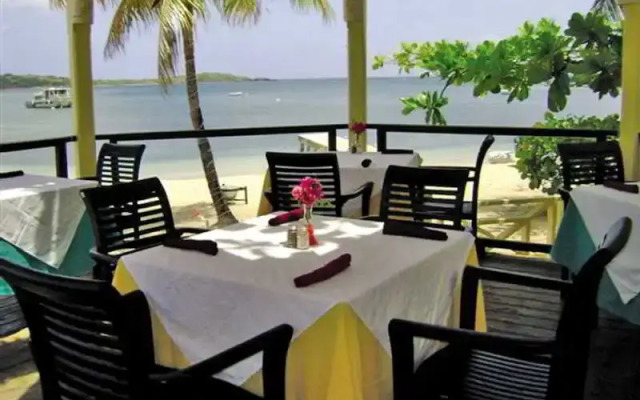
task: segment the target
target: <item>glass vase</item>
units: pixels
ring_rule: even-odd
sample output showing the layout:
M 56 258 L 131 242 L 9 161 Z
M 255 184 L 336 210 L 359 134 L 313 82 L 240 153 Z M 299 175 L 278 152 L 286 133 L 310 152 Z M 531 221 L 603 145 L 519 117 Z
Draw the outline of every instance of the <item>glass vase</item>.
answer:
M 303 205 L 303 217 L 306 224 L 307 225 L 311 225 L 312 223 L 313 210 L 313 206 L 311 205 Z

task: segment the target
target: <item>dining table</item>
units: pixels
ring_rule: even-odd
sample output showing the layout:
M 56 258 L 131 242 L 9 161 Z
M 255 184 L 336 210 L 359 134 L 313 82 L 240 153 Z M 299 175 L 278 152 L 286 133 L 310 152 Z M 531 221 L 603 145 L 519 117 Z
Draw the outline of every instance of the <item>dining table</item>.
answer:
M 565 266 L 573 273 L 578 273 L 584 264 L 595 251 L 612 225 L 622 217 L 629 217 L 632 221 L 632 233 L 626 246 L 612 261 L 606 269 L 598 293 L 598 306 L 603 309 L 636 325 L 640 324 L 640 194 L 620 190 L 602 185 L 575 187 L 570 193 L 570 199 L 563 216 L 551 254 L 555 261 Z M 640 186 L 637 182 L 628 185 Z
M 364 400 L 392 398 L 391 360 L 387 326 L 392 317 L 447 326 L 458 326 L 461 276 L 466 264 L 477 265 L 473 235 L 463 231 L 447 231 L 446 240 L 432 240 L 383 234 L 383 224 L 379 222 L 320 216 L 312 217 L 318 244 L 308 249 L 286 247 L 289 224 L 270 226 L 269 221 L 275 214 L 269 214 L 194 236 L 189 239 L 216 241 L 219 250 L 216 256 L 199 252 L 160 246 L 122 256 L 115 271 L 113 284 L 123 295 L 140 289 L 148 299 L 151 311 L 156 362 L 167 367 L 182 368 L 206 359 L 279 324 L 291 324 L 295 331 L 288 355 L 286 378 L 286 394 L 288 400 Z M 255 356 L 224 371 L 221 378 L 261 394 L 261 357 Z M 350 263 L 347 269 L 328 279 L 305 287 L 296 287 L 294 279 L 327 264 L 346 254 L 350 255 Z M 416 361 L 426 358 L 438 348 L 436 343 L 425 341 L 416 345 Z M 477 330 L 486 331 L 483 301 L 479 296 L 476 316 Z
M 97 186 L 97 182 L 93 181 L 72 179 L 20 173 L 0 178 L 0 256 L 24 267 L 59 275 L 70 276 L 82 276 L 90 273 L 93 263 L 89 255 L 89 250 L 94 244 L 94 237 L 90 221 L 80 195 L 80 190 Z M 4 280 L 0 280 L 0 295 L 12 295 L 12 290 Z
M 374 183 L 370 204 L 370 215 L 379 215 L 382 187 L 387 168 L 391 165 L 410 166 L 417 167 L 422 164 L 422 159 L 418 153 L 396 154 L 385 154 L 376 152 L 351 153 L 347 152 L 331 152 L 337 155 L 342 195 L 350 193 L 369 181 Z M 361 207 L 362 203 L 360 198 L 348 200 L 343 207 L 343 215 L 349 217 L 361 217 L 362 211 Z M 258 208 L 258 215 L 265 215 L 271 212 L 272 208 L 266 197 L 262 194 Z M 270 172 L 266 170 L 264 179 L 262 193 L 268 191 L 271 187 Z M 366 160 L 371 162 L 362 164 Z

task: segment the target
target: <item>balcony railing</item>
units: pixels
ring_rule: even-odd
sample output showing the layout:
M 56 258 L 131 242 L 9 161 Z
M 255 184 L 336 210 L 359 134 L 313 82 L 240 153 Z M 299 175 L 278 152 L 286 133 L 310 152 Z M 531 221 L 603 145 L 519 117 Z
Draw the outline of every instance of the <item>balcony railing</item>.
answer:
M 386 150 L 389 136 L 397 133 L 425 135 L 473 135 L 484 136 L 490 134 L 497 136 L 518 137 L 527 136 L 581 138 L 588 138 L 603 141 L 612 136 L 618 136 L 616 131 L 576 129 L 577 130 L 516 127 L 457 126 L 438 126 L 383 124 L 368 124 L 368 132 L 374 132 L 378 151 Z M 333 124 L 331 125 L 313 125 L 219 129 L 149 132 L 102 134 L 96 136 L 97 141 L 107 141 L 112 143 L 133 141 L 151 143 L 151 142 L 183 139 L 268 136 L 273 135 L 298 135 L 308 133 L 327 133 L 327 146 L 330 151 L 335 151 L 339 131 L 347 131 L 348 124 Z M 0 153 L 6 153 L 50 148 L 54 150 L 56 173 L 58 177 L 68 177 L 68 153 L 67 144 L 76 141 L 74 135 L 56 138 L 0 144 Z M 549 252 L 550 244 L 532 243 L 490 238 L 482 238 L 482 247 L 500 248 L 518 251 Z

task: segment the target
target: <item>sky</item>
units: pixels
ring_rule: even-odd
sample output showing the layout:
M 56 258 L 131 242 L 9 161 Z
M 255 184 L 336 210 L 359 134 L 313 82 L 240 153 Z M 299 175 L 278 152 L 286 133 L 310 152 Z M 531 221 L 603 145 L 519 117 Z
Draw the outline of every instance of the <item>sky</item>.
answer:
M 196 50 L 198 72 L 225 72 L 254 77 L 267 77 L 276 79 L 342 77 L 347 75 L 346 25 L 342 18 L 342 0 L 330 0 L 337 15 L 332 22 L 324 23 L 318 14 L 293 12 L 287 0 L 266 0 L 264 13 L 259 23 L 251 27 L 231 27 L 225 24 L 213 10 L 207 25 L 202 24 L 198 27 Z M 462 40 L 476 42 L 488 39 L 494 40 L 513 34 L 525 20 L 535 21 L 545 17 L 551 18 L 565 26 L 572 12 L 588 10 L 593 0 L 368 0 L 368 58 L 393 53 L 402 41 Z M 49 9 L 48 0 L 0 0 L 0 73 L 68 75 L 68 52 L 65 17 L 65 12 Z M 126 53 L 107 60 L 102 53 L 109 28 L 112 11 L 96 7 L 92 37 L 93 71 L 95 79 L 122 78 L 148 78 L 157 76 L 156 62 L 157 38 L 156 29 L 133 33 L 126 47 Z M 396 76 L 398 71 L 393 68 L 386 68 L 381 71 L 370 71 L 371 76 Z

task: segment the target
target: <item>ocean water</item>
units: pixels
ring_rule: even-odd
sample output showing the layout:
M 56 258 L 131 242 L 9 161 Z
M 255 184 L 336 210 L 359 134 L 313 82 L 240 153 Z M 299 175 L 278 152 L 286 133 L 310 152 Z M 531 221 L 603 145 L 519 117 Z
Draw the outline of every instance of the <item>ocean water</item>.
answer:
M 224 128 L 347 123 L 347 79 L 320 79 L 247 82 L 209 83 L 200 85 L 201 103 L 207 128 Z M 184 85 L 174 85 L 166 95 L 156 86 L 97 87 L 95 91 L 96 133 L 121 133 L 191 129 Z M 546 108 L 546 87 L 536 87 L 527 101 L 507 104 L 505 95 L 494 95 L 483 98 L 473 98 L 471 86 L 449 88 L 450 103 L 445 112 L 449 125 L 529 126 L 542 119 Z M 34 94 L 35 89 L 0 90 L 0 143 L 49 138 L 70 135 L 72 130 L 72 110 L 25 109 L 24 102 Z M 261 173 L 265 168 L 264 152 L 269 150 L 298 151 L 299 146 L 296 134 L 244 138 L 215 138 L 211 140 L 219 172 L 223 176 Z M 420 111 L 406 117 L 401 114 L 400 97 L 411 95 L 423 90 L 437 89 L 441 87 L 437 80 L 401 77 L 370 79 L 368 87 L 368 120 L 372 123 L 391 123 L 422 124 L 424 116 Z M 202 176 L 195 140 L 181 140 L 148 142 L 143 165 L 143 175 L 158 175 L 164 178 L 193 178 Z M 388 147 L 417 149 L 423 156 L 425 163 L 455 159 L 468 164 L 472 163 L 482 137 L 476 136 L 398 134 L 389 134 Z M 0 169 L 22 168 L 32 173 L 54 173 L 53 149 L 0 155 Z M 607 98 L 600 100 L 588 89 L 575 89 L 566 112 L 581 115 L 605 115 L 619 111 L 619 100 Z M 492 150 L 513 150 L 513 138 L 499 138 Z M 369 141 L 375 145 L 375 135 L 370 131 Z M 228 96 L 233 92 L 242 92 L 243 96 Z

